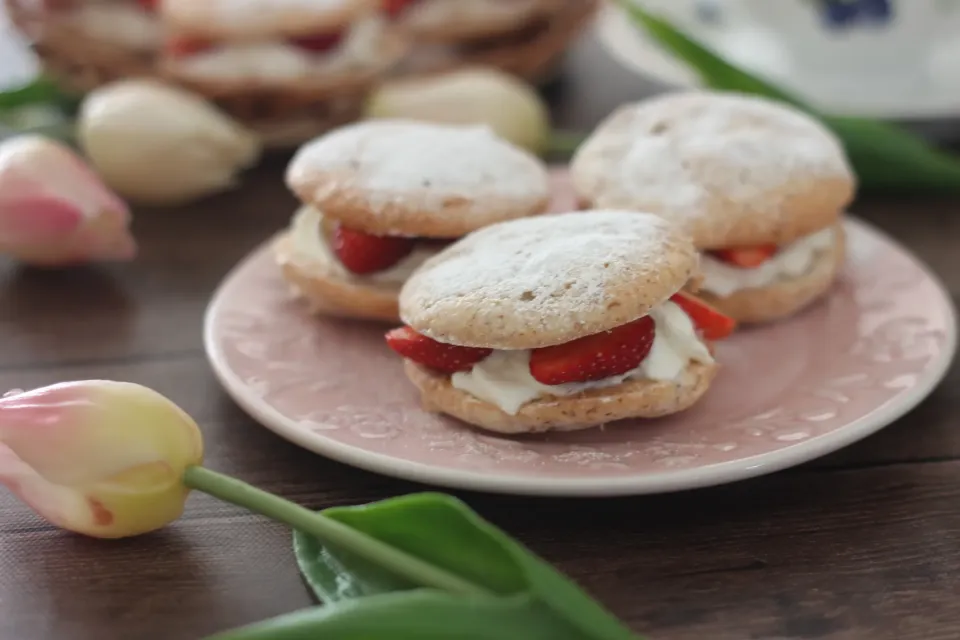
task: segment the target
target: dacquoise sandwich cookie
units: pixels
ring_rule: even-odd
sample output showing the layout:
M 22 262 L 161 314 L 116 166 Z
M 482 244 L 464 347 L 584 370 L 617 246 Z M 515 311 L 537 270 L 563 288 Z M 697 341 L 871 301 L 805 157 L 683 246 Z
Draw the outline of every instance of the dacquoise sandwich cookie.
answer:
M 549 205 L 550 187 L 548 169 L 539 159 L 500 138 L 486 127 L 441 125 L 395 120 L 380 120 L 352 124 L 332 132 L 302 147 L 287 167 L 287 184 L 304 204 L 274 247 L 286 279 L 317 311 L 349 317 L 397 321 L 399 289 L 414 270 L 450 242 L 490 224 L 543 213 Z
M 156 13 L 154 0 L 58 0 L 54 2 L 40 2 L 36 0 L 5 0 L 5 6 L 12 23 L 30 40 L 46 74 L 71 91 L 86 92 L 118 79 L 153 75 L 163 39 L 163 25 Z
M 599 8 L 600 0 L 404 0 L 384 0 L 385 10 L 409 35 L 415 45 L 404 69 L 413 72 L 446 71 L 463 66 L 485 65 L 495 67 L 533 81 L 544 79 L 558 62 L 563 53 L 584 29 Z
M 185 86 L 211 100 L 271 140 L 275 138 L 302 141 L 357 118 L 366 94 L 404 55 L 407 45 L 383 17 L 377 0 L 274 0 L 270 2 L 251 2 L 247 0 L 161 0 L 159 9 L 168 30 L 167 40 L 160 58 L 160 71 L 168 79 Z
M 583 429 L 626 418 L 652 418 L 685 411 L 704 395 L 718 370 L 709 341 L 729 336 L 736 323 L 681 290 L 698 277 L 698 254 L 687 236 L 661 217 L 629 211 L 587 211 L 548 215 L 498 224 L 471 234 L 426 262 L 403 287 L 399 303 L 404 326 L 387 333 L 387 344 L 405 359 L 406 375 L 419 390 L 425 409 L 444 413 L 487 430 L 510 434 Z
M 845 241 L 841 216 L 855 195 L 856 181 L 840 142 L 821 124 L 794 108 L 757 97 L 709 92 L 682 92 L 622 107 L 601 124 L 575 154 L 570 173 L 579 199 L 587 206 L 624 208 L 653 212 L 685 228 L 702 252 L 702 296 L 725 313 L 744 323 L 768 322 L 795 314 L 828 292 L 844 263 Z

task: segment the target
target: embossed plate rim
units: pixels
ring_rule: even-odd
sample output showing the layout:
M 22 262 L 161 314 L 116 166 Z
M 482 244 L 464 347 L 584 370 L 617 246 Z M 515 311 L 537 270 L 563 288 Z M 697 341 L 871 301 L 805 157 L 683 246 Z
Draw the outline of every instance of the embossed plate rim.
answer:
M 903 252 L 935 286 L 947 318 L 945 340 L 937 361 L 930 363 L 912 388 L 900 392 L 884 405 L 838 429 L 778 450 L 694 468 L 609 477 L 583 478 L 564 478 L 551 475 L 529 476 L 466 470 L 416 462 L 352 446 L 304 429 L 250 391 L 245 383 L 234 374 L 220 347 L 214 327 L 217 309 L 226 289 L 242 268 L 268 248 L 269 240 L 252 251 L 227 274 L 216 290 L 206 310 L 203 333 L 204 347 L 214 373 L 223 387 L 244 411 L 267 428 L 290 442 L 330 459 L 372 472 L 416 482 L 460 489 L 496 493 L 560 497 L 605 497 L 664 493 L 724 484 L 768 474 L 801 464 L 838 450 L 873 434 L 908 413 L 933 391 L 947 373 L 957 349 L 957 313 L 949 294 L 938 277 L 919 259 L 896 240 L 867 222 L 848 215 L 846 223 L 861 227 Z

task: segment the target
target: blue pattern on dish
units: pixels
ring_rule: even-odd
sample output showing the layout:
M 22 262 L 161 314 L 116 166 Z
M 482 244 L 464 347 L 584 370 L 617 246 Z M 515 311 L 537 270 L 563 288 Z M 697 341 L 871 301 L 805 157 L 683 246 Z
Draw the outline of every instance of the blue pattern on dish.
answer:
M 893 20 L 895 16 L 892 0 L 815 0 L 821 10 L 826 26 L 836 29 L 846 29 L 851 28 L 859 24 L 880 25 L 886 24 Z

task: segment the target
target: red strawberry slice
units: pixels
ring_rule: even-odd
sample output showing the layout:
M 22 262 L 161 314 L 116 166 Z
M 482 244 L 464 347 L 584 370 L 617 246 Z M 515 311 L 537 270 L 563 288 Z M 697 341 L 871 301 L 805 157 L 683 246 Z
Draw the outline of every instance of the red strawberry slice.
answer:
M 776 254 L 777 250 L 777 245 L 770 244 L 753 247 L 732 248 L 716 250 L 711 252 L 715 257 L 724 262 L 743 268 L 755 268 L 760 266 Z
M 439 342 L 420 334 L 410 327 L 406 326 L 389 331 L 386 335 L 386 341 L 389 347 L 402 356 L 419 364 L 443 373 L 451 374 L 460 371 L 468 371 L 476 364 L 491 354 L 493 349 L 474 348 L 452 345 Z
M 298 38 L 291 40 L 291 44 L 307 51 L 317 53 L 321 53 L 329 51 L 338 46 L 344 39 L 344 32 L 335 32 Z
M 168 54 L 175 57 L 184 57 L 210 49 L 213 45 L 211 42 L 199 39 L 182 36 L 172 36 L 167 41 L 165 45 L 165 49 Z
M 160 1 L 161 0 L 138 0 L 138 4 L 147 12 L 155 12 Z
M 637 367 L 649 353 L 655 337 L 655 324 L 652 318 L 645 316 L 635 321 L 606 332 L 585 337 L 563 344 L 533 350 L 530 361 L 530 373 L 539 382 L 550 385 L 598 380 L 625 373 Z
M 334 251 L 341 262 L 349 271 L 359 275 L 375 273 L 390 268 L 412 252 L 417 242 L 414 238 L 379 236 L 369 234 L 337 225 L 333 232 L 331 241 Z
M 418 0 L 383 0 L 382 9 L 390 18 L 396 18 L 409 6 L 415 3 Z
M 708 340 L 721 340 L 732 334 L 737 326 L 736 320 L 727 316 L 707 303 L 687 292 L 680 291 L 671 297 L 671 301 L 678 305 L 691 319 L 703 337 Z

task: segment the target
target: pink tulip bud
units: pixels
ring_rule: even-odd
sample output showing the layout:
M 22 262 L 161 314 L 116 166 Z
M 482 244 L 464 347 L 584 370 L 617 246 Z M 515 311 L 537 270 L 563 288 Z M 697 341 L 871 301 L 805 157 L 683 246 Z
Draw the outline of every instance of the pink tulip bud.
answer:
M 25 263 L 48 266 L 61 266 L 92 261 L 125 261 L 133 258 L 138 250 L 129 229 L 130 213 L 124 201 L 111 192 L 79 156 L 63 145 L 38 135 L 21 135 L 0 142 L 0 252 L 9 254 Z
M 180 517 L 189 491 L 181 481 L 185 468 L 202 463 L 203 449 L 201 434 L 195 422 L 171 401 L 151 390 L 135 384 L 109 381 L 85 381 L 63 383 L 25 392 L 11 392 L 0 399 L 0 481 L 42 517 L 61 528 L 99 538 L 117 538 L 143 534 L 160 528 Z

